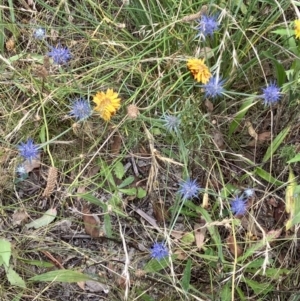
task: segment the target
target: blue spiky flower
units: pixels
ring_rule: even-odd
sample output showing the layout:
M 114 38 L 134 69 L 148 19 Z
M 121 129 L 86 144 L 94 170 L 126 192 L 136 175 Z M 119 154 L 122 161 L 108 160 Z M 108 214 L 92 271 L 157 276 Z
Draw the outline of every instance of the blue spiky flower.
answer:
M 32 139 L 28 139 L 26 143 L 23 142 L 18 146 L 17 147 L 19 151 L 21 156 L 26 160 L 32 161 L 30 160 L 37 158 L 39 153 L 38 150 L 38 146 L 34 144 L 34 143 Z
M 197 185 L 196 180 L 186 179 L 188 180 L 183 181 L 179 184 L 180 188 L 179 188 L 178 192 L 181 196 L 183 200 L 191 199 L 192 198 L 197 197 L 200 190 L 200 187 Z
M 159 260 L 169 255 L 169 251 L 167 247 L 164 243 L 154 243 L 154 244 L 151 249 L 150 247 L 151 257 L 158 260 Z
M 43 28 L 37 28 L 34 32 L 33 34 L 36 39 L 42 40 L 45 36 L 46 30 Z
M 235 215 L 244 215 L 246 213 L 247 207 L 247 200 L 246 200 L 241 197 L 236 196 L 233 200 L 232 200 L 230 204 L 232 213 Z
M 210 98 L 214 98 L 218 96 L 221 96 L 224 91 L 223 85 L 225 81 L 226 80 L 223 80 L 217 76 L 212 76 L 206 84 L 204 85 L 203 86 L 205 94 L 205 96 Z
M 263 94 L 259 97 L 262 97 L 265 105 L 269 105 L 269 106 L 278 102 L 281 96 L 280 89 L 275 82 L 270 82 L 270 83 L 267 87 L 262 89 L 263 90 Z
M 80 97 L 72 102 L 71 107 L 70 115 L 74 117 L 78 120 L 80 121 L 84 120 L 88 118 L 92 115 L 92 111 L 93 112 L 89 103 L 86 99 Z
M 179 117 L 170 115 L 164 115 L 163 118 L 164 125 L 166 129 L 170 132 L 174 131 L 175 132 L 177 133 L 179 130 L 180 123 L 181 121 Z
M 200 20 L 197 22 L 199 23 L 197 27 L 195 28 L 199 30 L 199 32 L 196 37 L 202 36 L 203 37 L 211 36 L 215 33 L 214 32 L 218 30 L 219 24 L 217 21 L 217 17 L 216 15 L 212 16 L 202 15 Z
M 55 47 L 50 46 L 51 50 L 52 51 L 48 52 L 48 56 L 52 58 L 54 63 L 60 65 L 67 63 L 67 61 L 71 59 L 71 54 L 68 48 L 66 47 L 62 47 L 60 44 Z

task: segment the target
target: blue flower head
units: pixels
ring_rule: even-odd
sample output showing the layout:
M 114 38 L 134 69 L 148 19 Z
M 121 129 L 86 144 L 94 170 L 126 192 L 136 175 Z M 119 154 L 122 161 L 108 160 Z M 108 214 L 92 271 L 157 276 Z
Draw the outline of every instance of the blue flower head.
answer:
M 280 89 L 275 82 L 270 82 L 270 83 L 267 87 L 262 89 L 263 90 L 263 94 L 260 96 L 263 98 L 265 106 L 266 105 L 270 105 L 274 104 L 279 101 L 280 97 L 281 97 L 280 90 Z
M 31 163 L 31 160 L 37 158 L 38 156 L 38 146 L 34 144 L 33 140 L 32 139 L 28 139 L 26 143 L 23 142 L 17 147 L 19 151 L 21 156 L 26 160 L 29 160 Z
M 216 76 L 212 76 L 206 84 L 204 85 L 203 86 L 205 94 L 205 96 L 210 98 L 214 98 L 218 96 L 221 96 L 224 91 L 223 85 L 225 81 L 226 80 L 220 80 L 222 79 Z
M 34 35 L 35 38 L 41 40 L 45 37 L 46 30 L 43 28 L 39 28 L 35 30 L 33 35 Z
M 198 196 L 199 190 L 200 192 L 200 187 L 197 185 L 196 180 L 192 180 L 188 179 L 186 181 L 182 181 L 179 185 L 180 185 L 180 187 L 178 191 L 181 196 L 183 199 L 184 200 L 190 199 Z
M 217 17 L 216 15 L 212 16 L 202 15 L 200 20 L 198 21 L 199 23 L 197 27 L 195 28 L 199 30 L 199 31 L 198 35 L 195 37 L 203 36 L 201 37 L 213 36 L 214 32 L 218 30 L 219 25 L 217 21 Z
M 169 251 L 167 247 L 164 243 L 154 243 L 154 244 L 151 249 L 150 247 L 151 257 L 158 260 L 159 260 L 169 255 Z
M 170 132 L 174 131 L 175 132 L 177 133 L 179 130 L 180 122 L 181 122 L 180 118 L 175 116 L 169 115 L 164 115 L 163 118 L 164 125 L 166 129 Z
M 91 116 L 93 112 L 89 103 L 86 99 L 80 97 L 72 102 L 71 107 L 70 115 L 74 117 L 79 120 L 79 121 L 84 120 Z
M 69 50 L 67 47 L 63 47 L 60 45 L 59 45 L 56 47 L 49 46 L 51 47 L 51 50 L 47 55 L 52 58 L 54 63 L 60 65 L 67 63 L 67 61 L 71 59 L 71 55 Z
M 232 213 L 235 215 L 244 215 L 246 213 L 247 205 L 247 201 L 242 198 L 237 196 L 237 197 L 232 200 L 230 204 Z

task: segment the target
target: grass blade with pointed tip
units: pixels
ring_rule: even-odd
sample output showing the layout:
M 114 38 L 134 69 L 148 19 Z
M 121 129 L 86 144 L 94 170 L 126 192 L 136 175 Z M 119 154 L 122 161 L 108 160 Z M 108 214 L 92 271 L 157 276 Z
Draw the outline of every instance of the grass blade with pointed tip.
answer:
M 5 265 L 5 268 L 9 267 L 9 263 L 11 255 L 11 243 L 8 241 L 4 239 L 0 239 L 0 256 L 2 259 Z
M 55 270 L 57 271 L 52 271 L 32 277 L 28 280 L 30 281 L 51 282 L 75 283 L 81 281 L 92 280 L 96 280 L 85 274 L 83 274 L 77 271 L 67 270 Z
M 276 151 L 283 141 L 289 132 L 291 127 L 289 126 L 288 126 L 279 133 L 276 138 L 272 141 L 265 154 L 262 161 L 263 163 L 267 162 Z

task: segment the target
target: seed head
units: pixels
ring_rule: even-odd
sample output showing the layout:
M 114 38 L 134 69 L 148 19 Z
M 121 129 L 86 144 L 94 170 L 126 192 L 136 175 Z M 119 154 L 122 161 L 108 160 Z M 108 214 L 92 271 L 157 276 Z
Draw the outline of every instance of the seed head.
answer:
M 169 251 L 165 244 L 163 243 L 154 243 L 154 244 L 151 249 L 150 247 L 151 257 L 158 260 L 159 260 L 169 255 Z
M 67 61 L 71 59 L 71 55 L 69 49 L 66 47 L 62 47 L 60 44 L 55 47 L 50 46 L 51 50 L 52 51 L 48 52 L 48 56 L 52 58 L 54 63 L 60 65 L 67 63 Z
M 196 180 L 187 179 L 186 181 L 182 181 L 179 185 L 180 185 L 178 192 L 181 196 L 183 200 L 191 199 L 192 198 L 197 197 L 200 190 L 200 187 L 197 185 Z
M 86 99 L 80 97 L 80 98 L 74 100 L 72 104 L 71 103 L 71 108 L 70 115 L 74 117 L 78 120 L 80 121 L 84 120 L 88 118 L 92 115 L 92 109 L 89 103 Z
M 22 142 L 21 142 L 19 146 L 17 146 L 18 150 L 19 150 L 20 154 L 25 160 L 29 160 L 31 163 L 32 159 L 33 159 L 37 158 L 38 154 L 38 148 L 34 143 L 32 139 L 28 139 L 26 143 Z

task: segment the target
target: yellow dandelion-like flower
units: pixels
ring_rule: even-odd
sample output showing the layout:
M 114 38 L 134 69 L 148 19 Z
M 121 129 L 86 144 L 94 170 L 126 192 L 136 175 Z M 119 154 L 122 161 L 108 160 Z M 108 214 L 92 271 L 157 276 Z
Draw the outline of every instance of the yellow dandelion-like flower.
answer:
M 297 39 L 300 39 L 300 20 L 296 20 L 294 21 L 295 29 L 295 35 Z
M 98 112 L 101 117 L 102 118 L 106 121 L 110 120 L 111 118 L 121 106 L 120 102 L 121 100 L 122 99 L 118 98 L 118 93 L 114 92 L 113 89 L 108 89 L 106 93 L 104 92 L 97 92 L 97 93 L 93 98 L 93 102 L 97 105 L 94 108 L 95 111 Z
M 187 66 L 190 71 L 192 74 L 195 80 L 204 84 L 206 84 L 209 80 L 211 76 L 211 74 L 207 66 L 205 65 L 204 60 L 205 59 L 189 59 L 187 63 Z

